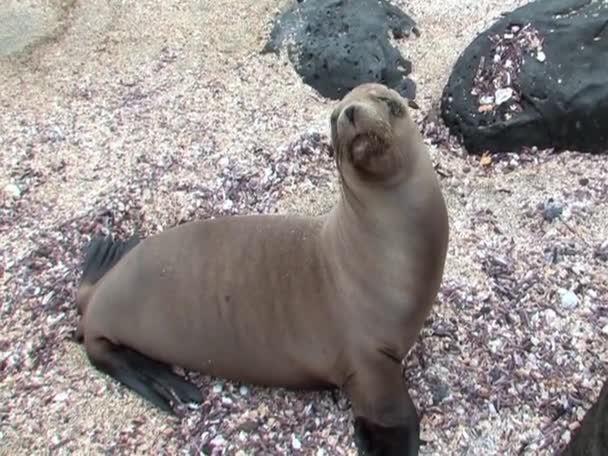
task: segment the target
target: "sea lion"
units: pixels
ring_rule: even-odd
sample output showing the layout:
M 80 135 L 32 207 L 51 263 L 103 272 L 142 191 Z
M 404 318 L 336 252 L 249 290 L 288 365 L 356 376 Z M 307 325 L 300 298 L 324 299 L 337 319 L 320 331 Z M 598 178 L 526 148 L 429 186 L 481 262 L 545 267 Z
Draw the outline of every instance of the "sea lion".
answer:
M 562 451 L 561 456 L 603 456 L 608 455 L 608 379 L 606 379 L 596 400 L 584 416 L 580 426 L 573 434 L 571 440 Z
M 239 215 L 186 223 L 147 238 L 123 243 L 101 238 L 91 242 L 76 300 L 81 317 L 78 332 L 92 364 L 163 409 L 171 412 L 172 390 L 181 401 L 201 401 L 199 390 L 171 370 L 170 364 L 231 380 L 260 385 L 304 389 L 343 388 L 351 401 L 354 418 L 354 439 L 360 455 L 416 455 L 419 448 L 419 422 L 416 409 L 403 382 L 401 361 L 414 343 L 436 297 L 442 278 L 448 242 L 448 215 L 435 171 L 421 136 L 408 111 L 416 104 L 403 98 L 395 91 L 375 82 L 356 86 L 335 107 L 331 115 L 331 139 L 342 190 L 336 206 L 322 216 L 272 215 Z

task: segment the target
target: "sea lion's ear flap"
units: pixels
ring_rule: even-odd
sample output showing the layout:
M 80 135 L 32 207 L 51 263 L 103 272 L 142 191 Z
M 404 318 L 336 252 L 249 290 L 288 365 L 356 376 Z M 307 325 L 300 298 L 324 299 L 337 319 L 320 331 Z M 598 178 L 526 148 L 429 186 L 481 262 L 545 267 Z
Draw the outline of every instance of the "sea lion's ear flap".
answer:
M 408 99 L 407 102 L 408 107 L 412 108 L 413 109 L 419 110 L 420 109 L 418 105 L 414 100 Z

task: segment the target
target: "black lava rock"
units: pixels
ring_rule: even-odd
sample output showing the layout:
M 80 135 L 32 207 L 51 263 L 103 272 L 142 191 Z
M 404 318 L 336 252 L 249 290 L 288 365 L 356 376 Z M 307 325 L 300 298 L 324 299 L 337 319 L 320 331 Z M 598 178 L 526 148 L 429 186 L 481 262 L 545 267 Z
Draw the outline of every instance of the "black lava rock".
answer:
M 476 37 L 460 56 L 455 65 L 442 95 L 442 116 L 451 133 L 458 137 L 470 153 L 518 151 L 522 146 L 536 146 L 540 148 L 571 149 L 593 153 L 602 153 L 608 151 L 608 3 L 589 0 L 536 0 L 504 16 L 487 30 Z
M 322 96 L 333 99 L 339 99 L 356 86 L 365 82 L 379 82 L 395 89 L 408 98 L 415 99 L 416 84 L 406 76 L 411 73 L 412 66 L 389 41 L 389 32 L 397 39 L 420 33 L 413 20 L 398 8 L 383 0 L 301 0 L 286 10 L 277 18 L 263 53 L 273 52 L 278 54 L 281 46 L 285 45 L 291 62 L 305 83 L 317 90 Z
M 584 417 L 579 428 L 574 433 L 569 443 L 561 454 L 561 456 L 601 456 L 608 455 L 608 380 L 606 380 L 597 399 L 593 404 Z

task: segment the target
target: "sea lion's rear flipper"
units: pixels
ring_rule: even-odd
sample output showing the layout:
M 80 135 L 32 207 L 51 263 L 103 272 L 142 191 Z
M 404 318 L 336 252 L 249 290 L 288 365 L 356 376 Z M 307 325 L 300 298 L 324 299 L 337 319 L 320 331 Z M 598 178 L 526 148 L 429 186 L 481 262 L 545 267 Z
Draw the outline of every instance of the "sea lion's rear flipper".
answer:
M 82 267 L 83 271 L 81 280 L 81 284 L 93 285 L 115 265 L 123 256 L 140 242 L 140 238 L 137 234 L 125 241 L 114 240 L 111 236 L 105 237 L 98 236 L 91 241 L 87 247 Z
M 160 383 L 166 388 L 171 389 L 181 401 L 186 403 L 190 402 L 197 403 L 201 403 L 203 399 L 200 390 L 180 376 L 173 372 L 170 366 L 166 364 L 152 359 L 126 347 L 122 347 L 121 350 L 131 366 L 135 366 L 136 370 L 146 376 L 152 382 Z
M 96 368 L 112 377 L 130 389 L 162 410 L 171 414 L 176 414 L 171 404 L 174 400 L 174 393 L 182 402 L 202 402 L 202 397 L 200 393 L 195 387 L 172 372 L 167 365 L 150 360 L 146 357 L 128 348 L 116 346 L 104 338 L 94 338 L 85 341 L 88 356 L 91 362 Z
M 368 366 L 363 367 L 350 379 L 345 387 L 346 394 L 350 395 L 354 417 L 354 440 L 360 456 L 374 455 L 378 454 L 389 456 L 418 456 L 421 443 L 419 420 L 415 406 L 402 379 L 400 365 L 391 360 L 370 361 Z

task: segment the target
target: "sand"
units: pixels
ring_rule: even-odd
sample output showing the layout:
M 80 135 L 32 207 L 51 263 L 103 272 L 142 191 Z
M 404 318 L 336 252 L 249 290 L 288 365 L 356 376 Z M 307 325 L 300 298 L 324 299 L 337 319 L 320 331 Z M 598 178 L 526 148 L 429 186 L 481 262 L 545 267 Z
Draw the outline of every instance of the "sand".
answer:
M 181 418 L 169 418 L 90 366 L 81 347 L 70 340 L 77 321 L 73 300 L 82 248 L 96 229 L 127 235 L 137 226 L 146 234 L 192 219 L 232 213 L 283 212 L 315 214 L 325 212 L 336 198 L 337 180 L 327 152 L 328 117 L 332 104 L 304 85 L 284 58 L 260 54 L 274 14 L 285 2 L 276 0 L 136 2 L 91 0 L 70 5 L 50 2 L 63 20 L 53 36 L 20 55 L 0 59 L 0 319 L 0 454 L 200 454 L 276 454 L 355 455 L 348 402 L 341 395 L 336 405 L 329 394 L 264 389 L 204 377 L 197 379 L 207 399 L 200 409 L 185 411 Z M 399 42 L 402 52 L 412 58 L 421 111 L 415 115 L 427 137 L 449 208 L 452 233 L 445 278 L 436 308 L 408 360 L 407 380 L 422 415 L 423 455 L 551 454 L 566 443 L 608 374 L 608 276 L 601 252 L 608 249 L 608 184 L 606 159 L 573 152 L 540 151 L 497 157 L 489 164 L 469 156 L 452 141 L 435 141 L 437 126 L 430 121 L 452 64 L 471 39 L 500 15 L 524 2 L 490 0 L 437 2 L 414 0 L 400 5 L 417 20 L 423 36 Z M 552 199 L 564 209 L 561 217 L 551 222 L 544 220 L 541 206 Z M 564 304 L 560 292 L 571 289 L 577 298 L 575 305 Z

